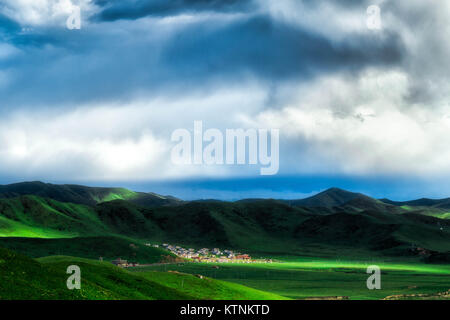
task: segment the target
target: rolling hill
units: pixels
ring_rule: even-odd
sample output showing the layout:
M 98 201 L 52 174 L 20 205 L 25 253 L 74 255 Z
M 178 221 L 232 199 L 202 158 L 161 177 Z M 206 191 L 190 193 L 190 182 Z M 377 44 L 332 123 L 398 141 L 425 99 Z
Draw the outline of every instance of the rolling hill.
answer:
M 181 293 L 153 282 L 147 281 L 139 277 L 106 262 L 98 262 L 77 258 L 47 258 L 51 261 L 56 260 L 60 263 L 43 263 L 0 247 L 0 262 L 2 266 L 0 270 L 0 299 L 30 299 L 49 300 L 62 299 L 66 300 L 105 299 L 184 299 L 193 297 Z M 74 264 L 79 265 L 83 273 L 81 290 L 67 290 L 66 283 L 68 276 L 66 272 L 68 266 Z
M 287 201 L 256 199 L 232 202 L 218 201 L 201 201 L 179 202 L 174 205 L 145 206 L 134 201 L 101 196 L 99 187 L 95 194 L 92 188 L 80 189 L 90 191 L 90 195 L 83 194 L 83 199 L 91 199 L 91 204 L 64 202 L 48 197 L 41 197 L 36 194 L 57 197 L 72 187 L 42 184 L 43 191 L 25 184 L 26 188 L 16 193 L 34 192 L 34 195 L 22 195 L 14 198 L 12 193 L 0 200 L 0 236 L 7 237 L 0 240 L 0 244 L 35 257 L 53 254 L 74 255 L 89 258 L 104 256 L 112 259 L 116 256 L 130 257 L 129 242 L 140 244 L 144 242 L 178 244 L 183 246 L 228 248 L 258 254 L 271 255 L 282 254 L 333 255 L 336 250 L 350 255 L 354 252 L 360 252 L 366 255 L 408 256 L 422 258 L 421 253 L 410 248 L 423 248 L 427 256 L 446 257 L 450 249 L 450 220 L 423 213 L 423 207 L 409 208 L 387 203 L 359 194 L 337 189 L 330 189 L 304 201 Z M 148 261 L 153 254 L 143 252 L 139 252 L 141 262 Z M 16 237 L 45 238 L 50 240 L 21 240 Z M 95 249 L 91 251 L 81 249 L 90 245 Z M 47 190 L 59 189 L 55 194 Z M 71 238 L 71 244 L 62 238 Z M 97 202 L 93 198 L 107 200 Z M 430 212 L 439 212 L 431 207 Z M 113 250 L 110 241 L 118 250 Z
M 102 262 L 86 259 L 62 256 L 48 257 L 36 260 L 30 258 L 6 249 L 0 248 L 0 300 L 21 299 L 31 300 L 35 299 L 44 300 L 99 300 L 134 299 L 139 300 L 144 299 L 157 300 L 186 300 L 203 299 L 207 297 L 218 299 L 285 299 L 280 296 L 249 288 L 244 286 L 206 278 L 201 279 L 185 274 L 156 273 L 149 276 L 129 272 L 106 262 Z M 66 286 L 67 275 L 66 270 L 69 265 L 78 265 L 82 271 L 81 290 L 68 290 Z M 189 290 L 187 285 L 192 285 L 199 290 Z M 165 283 L 166 279 L 173 279 Z M 179 284 L 186 283 L 186 287 Z
M 286 201 L 291 205 L 301 207 L 321 207 L 328 208 L 333 207 L 340 206 L 348 202 L 357 198 L 370 198 L 360 193 L 356 193 L 347 191 L 337 188 L 331 188 L 310 197 L 303 199 L 296 200 L 292 200 Z
M 104 261 L 112 261 L 119 257 L 133 263 L 149 264 L 164 261 L 168 262 L 177 260 L 174 255 L 162 249 L 147 246 L 139 241 L 118 237 L 107 236 L 99 237 L 84 237 L 53 239 L 29 238 L 10 238 L 8 237 L 0 238 L 0 246 L 28 256 L 34 258 L 59 255 L 66 255 L 97 260 L 102 257 Z
M 33 195 L 45 198 L 49 198 L 61 202 L 65 202 L 88 205 L 94 205 L 98 203 L 105 202 L 118 199 L 125 200 L 144 206 L 156 206 L 177 204 L 182 201 L 170 196 L 163 196 L 153 193 L 134 192 L 124 188 L 111 188 L 89 187 L 78 185 L 57 185 L 36 181 L 38 182 L 27 182 L 5 185 L 0 185 L 0 198 L 13 198 L 25 195 Z
M 174 271 L 168 272 L 145 271 L 143 272 L 138 272 L 140 276 L 163 285 L 177 290 L 189 295 L 193 295 L 197 298 L 204 300 L 215 300 L 219 299 L 224 300 L 288 300 L 290 299 L 276 294 L 254 289 L 235 283 L 207 278 L 200 279 L 198 276 Z
M 414 212 L 420 214 L 432 216 L 444 219 L 450 219 L 450 198 L 437 200 L 438 199 L 431 199 L 423 198 L 418 200 L 406 201 L 402 202 L 392 201 L 388 199 L 381 199 L 380 201 L 388 205 L 393 206 L 397 208 L 401 208 L 405 212 Z
M 422 207 L 429 207 L 445 209 L 450 209 L 450 198 L 440 199 L 434 199 L 423 198 L 415 200 L 407 201 L 400 202 L 402 201 L 394 201 L 387 199 L 381 199 L 382 202 L 390 204 L 397 206 L 401 206 Z
M 13 237 L 59 238 L 89 235 L 104 234 L 108 232 L 96 215 L 94 208 L 90 206 L 58 201 L 33 195 L 26 195 L 15 198 L 0 199 L 0 236 Z

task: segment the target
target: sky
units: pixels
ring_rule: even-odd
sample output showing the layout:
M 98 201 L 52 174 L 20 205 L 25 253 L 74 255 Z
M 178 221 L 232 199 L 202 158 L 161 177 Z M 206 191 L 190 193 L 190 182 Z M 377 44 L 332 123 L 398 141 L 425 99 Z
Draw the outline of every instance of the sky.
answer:
M 450 72 L 450 3 L 442 1 L 405 0 L 276 0 L 0 0 L 0 183 L 37 180 L 56 183 L 75 183 L 100 186 L 125 186 L 135 190 L 170 194 L 186 199 L 206 198 L 237 199 L 249 197 L 301 198 L 333 186 L 399 200 L 423 197 L 450 197 L 450 83 L 448 79 Z M 204 127 L 218 130 L 263 128 L 279 130 L 279 171 L 273 176 L 260 176 L 259 165 L 176 165 L 171 161 L 172 131 L 181 128 L 193 131 L 194 121 L 202 121 Z M 380 7 L 380 23 L 377 28 L 369 28 L 367 8 L 373 5 Z M 67 18 L 80 7 L 81 29 L 67 29 Z

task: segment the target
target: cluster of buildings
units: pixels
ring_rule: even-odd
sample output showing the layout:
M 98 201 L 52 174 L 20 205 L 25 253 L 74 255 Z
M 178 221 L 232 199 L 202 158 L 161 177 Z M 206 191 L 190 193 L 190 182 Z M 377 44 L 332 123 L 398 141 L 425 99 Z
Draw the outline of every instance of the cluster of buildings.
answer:
M 137 263 L 131 263 L 126 260 L 124 260 L 120 258 L 117 259 L 110 262 L 114 263 L 113 264 L 119 267 L 124 267 L 122 268 L 131 267 L 135 267 L 140 265 Z M 104 259 L 100 258 L 101 261 L 104 261 L 102 260 Z
M 180 246 L 176 246 L 165 243 L 161 245 L 147 243 L 146 246 L 158 248 L 162 248 L 169 251 L 177 256 L 181 258 L 188 259 L 194 262 L 211 263 L 272 263 L 272 259 L 253 259 L 249 254 L 243 254 L 229 250 L 222 250 L 218 248 L 209 249 L 209 248 L 196 249 L 190 248 L 187 249 Z M 120 258 L 111 261 L 114 265 L 125 268 L 129 267 L 146 266 L 136 263 L 132 263 Z M 103 256 L 98 259 L 103 262 Z
M 258 262 L 267 263 L 271 263 L 272 261 L 268 259 L 266 260 L 257 260 L 253 259 L 247 254 L 243 254 L 235 252 L 231 250 L 222 250 L 218 248 L 209 249 L 209 248 L 196 249 L 190 248 L 187 249 L 180 246 L 176 246 L 164 243 L 161 247 L 169 251 L 179 257 L 192 260 L 195 262 L 218 263 L 253 263 Z M 145 244 L 148 246 L 156 247 L 160 247 L 159 245 L 153 244 Z

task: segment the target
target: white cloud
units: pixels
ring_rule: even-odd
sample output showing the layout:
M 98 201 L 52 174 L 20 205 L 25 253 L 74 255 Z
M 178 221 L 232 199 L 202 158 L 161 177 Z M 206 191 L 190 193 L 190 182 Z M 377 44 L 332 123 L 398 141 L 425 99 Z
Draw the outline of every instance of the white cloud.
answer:
M 91 0 L 80 0 L 76 1 L 70 0 L 3 0 L 2 7 L 0 7 L 0 11 L 24 26 L 38 26 L 60 24 L 72 13 L 74 6 L 80 7 L 84 15 L 89 15 L 96 11 L 96 7 Z
M 177 127 L 192 130 L 194 120 L 203 120 L 205 128 L 280 128 L 282 148 L 280 174 L 298 173 L 315 174 L 321 173 L 366 175 L 387 174 L 411 174 L 417 176 L 449 174 L 450 152 L 447 147 L 450 143 L 450 106 L 443 102 L 431 109 L 423 105 L 409 106 L 403 97 L 408 93 L 409 78 L 403 71 L 383 71 L 371 69 L 350 80 L 346 75 L 326 76 L 297 87 L 295 97 L 279 109 L 267 109 L 265 105 L 267 94 L 262 86 L 250 83 L 206 93 L 199 91 L 183 97 L 160 97 L 149 100 L 142 97 L 126 104 L 109 105 L 88 105 L 81 108 L 56 113 L 52 110 L 21 113 L 15 112 L 0 120 L 0 166 L 10 174 L 60 180 L 65 179 L 106 181 L 184 178 L 192 176 L 220 177 L 257 174 L 259 168 L 228 166 L 175 166 L 170 162 L 171 134 Z
M 142 130 L 138 135 L 119 138 L 106 135 L 101 126 L 102 112 L 86 113 L 84 118 L 81 114 L 71 113 L 58 116 L 44 115 L 33 115 L 33 119 L 27 118 L 13 117 L 2 123 L 0 130 L 0 145 L 1 167 L 8 169 L 2 174 L 12 174 L 24 177 L 42 176 L 54 179 L 63 178 L 74 176 L 78 179 L 98 179 L 102 180 L 130 178 L 135 179 L 148 178 L 159 173 L 159 167 L 154 167 L 155 161 L 160 165 L 162 155 L 167 151 L 167 144 L 160 139 L 154 137 L 151 131 Z M 72 123 L 71 127 L 63 128 L 65 123 Z M 98 117 L 96 123 L 97 128 L 93 125 L 94 117 Z M 79 125 L 72 125 L 77 121 Z M 90 135 L 86 135 L 86 130 Z
M 303 161 L 307 162 L 316 159 L 314 170 L 326 173 L 362 174 L 366 175 L 385 174 L 401 174 L 424 175 L 445 173 L 450 175 L 450 152 L 447 146 L 450 144 L 450 124 L 448 116 L 450 108 L 444 101 L 438 109 L 418 105 L 411 107 L 403 100 L 408 90 L 408 78 L 405 73 L 393 71 L 384 73 L 371 70 L 350 81 L 342 76 L 326 76 L 300 90 L 296 102 L 279 110 L 270 110 L 262 112 L 255 118 L 247 118 L 247 124 L 255 126 L 265 126 L 270 125 L 281 128 L 281 133 L 290 143 L 292 153 L 297 154 L 297 166 L 291 163 L 293 169 L 299 171 L 312 169 L 302 166 Z
M 342 7 L 332 1 L 318 1 L 315 3 L 307 3 L 307 1 L 287 0 L 270 1 L 268 0 L 258 0 L 263 5 L 274 18 L 288 22 L 310 30 L 329 38 L 339 41 L 345 39 L 350 33 L 371 33 L 372 31 L 368 29 L 366 24 L 367 18 L 366 7 L 363 5 L 352 7 Z M 381 4 L 383 0 L 374 0 L 372 4 Z
M 174 144 L 170 140 L 172 131 L 178 128 L 193 129 L 194 120 L 205 119 L 205 128 L 235 128 L 238 121 L 234 116 L 225 117 L 217 115 L 235 114 L 247 106 L 247 110 L 259 107 L 264 96 L 262 90 L 248 88 L 244 90 L 236 90 L 227 89 L 205 97 L 195 94 L 178 99 L 161 98 L 150 100 L 136 100 L 129 104 L 85 106 L 79 109 L 56 112 L 53 109 L 23 112 L 13 112 L 0 120 L 0 174 L 20 176 L 29 179 L 33 178 L 107 181 L 112 180 L 148 180 L 174 178 L 193 176 L 225 176 L 229 174 L 242 174 L 244 168 L 225 166 L 179 166 L 171 164 L 170 151 Z

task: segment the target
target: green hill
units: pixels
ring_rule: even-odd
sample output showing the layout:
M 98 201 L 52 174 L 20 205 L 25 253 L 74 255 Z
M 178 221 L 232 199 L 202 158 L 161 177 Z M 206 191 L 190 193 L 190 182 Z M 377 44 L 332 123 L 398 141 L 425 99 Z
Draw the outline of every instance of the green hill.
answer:
M 139 241 L 116 237 L 106 236 L 104 237 L 82 237 L 66 239 L 13 238 L 5 237 L 0 239 L 0 246 L 6 248 L 10 249 L 28 256 L 34 258 L 58 255 L 66 255 L 87 258 L 97 260 L 102 257 L 104 261 L 110 261 L 121 258 L 133 263 L 140 263 L 142 264 L 155 263 L 163 261 L 175 261 L 175 256 L 165 250 L 151 247 L 145 245 Z
M 291 236 L 293 228 L 295 225 L 311 216 L 309 213 L 297 208 L 293 208 L 280 202 L 271 200 L 266 200 L 255 203 L 237 203 L 210 201 L 196 201 L 173 207 L 163 207 L 151 210 L 134 208 L 140 211 L 159 231 L 154 233 L 156 241 L 182 244 L 197 247 L 211 247 L 232 248 L 262 252 L 281 252 L 291 249 L 296 246 Z M 115 203 L 116 206 L 120 206 L 124 203 Z
M 364 198 L 368 197 L 362 194 L 347 191 L 337 188 L 330 188 L 313 196 L 304 199 L 296 200 L 292 200 L 286 201 L 290 204 L 294 206 L 309 207 L 331 207 L 340 206 L 353 199 L 358 198 L 364 197 Z
M 91 282 L 102 284 L 102 287 L 112 291 L 120 291 L 121 294 L 128 299 L 137 297 L 135 292 L 136 286 L 141 291 L 145 290 L 146 296 L 158 299 L 175 299 L 169 296 L 174 295 L 176 299 L 192 299 L 227 300 L 264 300 L 268 299 L 275 300 L 287 299 L 278 295 L 254 289 L 241 285 L 213 279 L 205 277 L 199 277 L 194 275 L 169 272 L 130 272 L 116 267 L 110 264 L 78 258 L 62 256 L 54 256 L 37 259 L 43 265 L 58 269 L 66 270 L 69 265 L 78 265 L 82 271 L 84 279 Z M 140 283 L 126 286 L 120 282 L 125 280 L 132 282 L 136 280 Z
M 0 248 L 0 299 L 32 299 L 47 300 L 62 299 L 66 300 L 95 299 L 188 299 L 193 297 L 163 286 L 157 283 L 149 281 L 106 262 L 98 262 L 77 258 L 48 258 L 40 262 L 5 249 Z M 81 290 L 67 290 L 66 281 L 69 276 L 66 272 L 68 266 L 76 264 L 81 268 L 82 276 Z M 45 263 L 49 261 L 54 263 Z
M 82 235 L 95 235 L 109 233 L 98 218 L 94 208 L 89 206 L 71 203 L 65 203 L 54 200 L 31 195 L 27 195 L 14 198 L 0 199 L 0 236 L 17 237 L 61 238 L 64 237 L 72 237 Z
M 9 185 L 0 185 L 0 198 L 13 198 L 25 195 L 34 195 L 44 198 L 48 198 L 62 202 L 68 202 L 77 204 L 92 205 L 103 202 L 120 199 L 129 201 L 144 206 L 155 206 L 177 204 L 180 200 L 170 196 L 166 197 L 153 193 L 134 192 L 124 188 L 111 188 L 89 187 L 78 185 L 58 185 L 40 182 L 23 182 Z
M 144 210 L 143 215 L 154 224 L 151 226 L 158 230 L 159 240 L 199 246 L 209 246 L 228 247 L 263 253 L 293 253 L 315 244 L 331 247 L 344 246 L 391 254 L 398 255 L 397 249 L 406 255 L 411 244 L 435 251 L 450 251 L 450 221 L 411 213 L 401 214 L 371 210 L 353 212 L 342 209 L 336 214 L 316 214 L 272 200 L 247 203 L 192 202 L 185 205 L 148 210 Z
M 291 206 L 300 207 L 311 210 L 316 213 L 329 214 L 338 213 L 344 211 L 350 213 L 355 213 L 369 210 L 374 211 L 391 213 L 395 214 L 410 213 L 414 213 L 433 216 L 439 218 L 446 219 L 450 218 L 450 199 L 435 200 L 429 199 L 424 199 L 402 202 L 397 202 L 386 199 L 375 199 L 360 193 L 355 193 L 336 188 L 331 188 L 314 196 L 308 198 L 297 200 L 283 200 Z
M 394 201 L 387 199 L 381 199 L 383 202 L 394 205 L 399 206 L 422 207 L 429 207 L 445 209 L 450 209 L 450 198 L 440 199 L 434 199 L 423 198 L 419 199 L 410 201 Z
M 78 291 L 69 291 L 65 286 L 64 277 L 68 278 L 62 270 L 52 270 L 46 267 L 34 260 L 8 250 L 0 248 L 0 299 L 81 299 L 82 297 Z
M 411 245 L 438 252 L 450 252 L 450 221 L 408 212 L 397 214 L 372 209 L 363 211 L 350 205 L 355 199 L 343 206 L 334 208 L 335 213 L 324 213 L 319 209 L 315 209 L 318 213 L 307 208 L 293 207 L 277 200 L 262 200 L 246 202 L 193 201 L 182 205 L 147 208 L 122 200 L 115 200 L 99 204 L 93 207 L 59 202 L 34 196 L 24 196 L 19 198 L 9 199 L 0 199 L 0 234 L 10 236 L 24 236 L 36 238 L 91 237 L 128 237 L 134 241 L 165 242 L 187 246 L 228 248 L 249 252 L 269 254 L 296 254 L 303 253 L 311 248 L 339 248 L 343 246 L 390 255 L 408 255 Z M 94 258 L 105 255 L 106 249 L 92 251 L 92 256 L 81 250 L 70 251 L 71 246 L 65 246 L 63 241 L 49 241 L 50 247 L 42 246 L 41 254 L 48 253 L 61 245 L 61 254 L 77 254 L 83 257 Z M 13 242 L 18 240 L 11 239 L 5 242 L 11 248 L 16 248 Z M 113 255 L 128 255 L 127 250 L 117 251 Z M 81 239 L 73 243 L 82 243 L 87 240 Z M 30 245 L 30 250 L 38 247 Z M 127 246 L 116 246 L 121 249 Z
M 394 206 L 403 210 L 403 212 L 414 212 L 419 214 L 432 216 L 443 219 L 450 219 L 450 199 L 444 199 L 438 200 L 422 198 L 424 199 L 420 199 L 411 201 L 400 202 L 392 201 L 388 199 L 381 199 L 380 201 L 389 205 Z
M 189 295 L 192 295 L 202 300 L 280 300 L 288 300 L 288 298 L 275 294 L 250 288 L 239 284 L 203 277 L 177 272 L 165 272 L 147 271 L 145 272 L 136 272 L 140 275 L 147 279 L 177 290 Z
M 74 255 L 90 258 L 97 258 L 109 254 L 108 258 L 123 257 L 132 258 L 128 245 L 116 239 L 127 239 L 132 242 L 168 243 L 194 247 L 216 247 L 265 255 L 284 254 L 331 255 L 338 250 L 347 254 L 359 251 L 366 255 L 413 256 L 424 258 L 417 252 L 412 252 L 411 248 L 424 248 L 427 256 L 439 253 L 446 255 L 450 250 L 450 220 L 439 218 L 416 208 L 406 208 L 386 203 L 360 194 L 350 193 L 337 189 L 331 189 L 315 197 L 316 206 L 302 207 L 283 201 L 258 199 L 233 202 L 215 201 L 201 201 L 181 202 L 176 205 L 143 206 L 127 200 L 117 199 L 89 205 L 66 202 L 30 195 L 0 199 L 0 237 L 56 238 L 76 238 L 70 245 L 68 241 L 46 241 L 30 240 L 40 244 L 26 246 L 16 238 L 4 241 L 6 246 L 34 256 L 53 254 Z M 145 253 L 139 257 L 141 263 L 151 260 L 151 254 Z M 99 250 L 88 251 L 82 248 L 92 245 Z M 53 187 L 44 184 L 44 189 Z
M 79 258 L 63 256 L 54 256 L 35 260 L 0 247 L 0 299 L 5 300 L 13 299 L 66 300 L 141 299 L 164 300 L 223 299 L 283 299 L 283 297 L 243 286 L 207 278 L 200 279 L 191 275 L 163 273 L 132 273 L 108 263 Z M 81 270 L 81 290 L 67 290 L 66 281 L 69 276 L 66 271 L 69 265 L 78 265 Z

